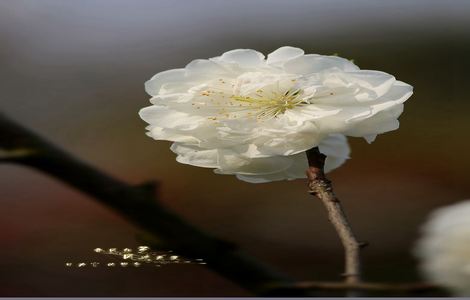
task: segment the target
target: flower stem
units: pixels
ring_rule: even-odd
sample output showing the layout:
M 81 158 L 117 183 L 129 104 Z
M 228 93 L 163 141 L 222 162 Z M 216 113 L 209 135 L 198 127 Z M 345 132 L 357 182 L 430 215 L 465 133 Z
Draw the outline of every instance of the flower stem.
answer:
M 321 200 L 327 211 L 329 220 L 334 227 L 343 245 L 345 253 L 345 270 L 343 274 L 346 283 L 352 285 L 357 284 L 361 282 L 361 273 L 360 250 L 366 244 L 358 242 L 350 226 L 339 200 L 333 191 L 331 181 L 326 178 L 324 172 L 324 167 L 326 156 L 319 152 L 318 147 L 314 147 L 306 152 L 309 165 L 307 172 L 309 192 Z

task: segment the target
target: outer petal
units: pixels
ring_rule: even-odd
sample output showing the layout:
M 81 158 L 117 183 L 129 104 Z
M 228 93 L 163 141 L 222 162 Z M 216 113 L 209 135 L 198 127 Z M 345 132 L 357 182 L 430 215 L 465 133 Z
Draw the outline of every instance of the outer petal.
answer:
M 256 67 L 264 63 L 264 55 L 257 51 L 250 49 L 237 49 L 226 52 L 219 57 L 215 58 L 217 60 L 228 63 L 233 63 L 237 64 L 242 67 Z
M 144 108 L 139 111 L 139 114 L 142 119 L 151 125 L 152 125 L 164 128 L 170 128 L 184 130 L 191 130 L 206 122 L 206 118 L 201 117 L 196 115 L 190 115 L 186 113 L 176 111 L 164 106 L 155 105 Z
M 399 81 L 390 89 L 391 90 L 380 99 L 381 103 L 371 106 L 370 112 L 364 115 L 359 115 L 355 117 L 347 119 L 347 122 L 354 125 L 344 132 L 350 136 L 365 137 L 368 142 L 372 142 L 377 134 L 379 134 L 395 130 L 399 128 L 399 123 L 398 118 L 403 111 L 404 107 L 403 103 L 412 95 L 412 87 L 409 85 Z
M 369 91 L 373 92 L 373 96 L 364 98 L 355 98 L 361 101 L 374 100 L 382 96 L 387 93 L 395 82 L 395 77 L 391 75 L 384 72 L 369 70 L 358 70 L 360 71 L 348 72 L 343 74 L 347 79 L 348 82 L 355 84 Z
M 302 49 L 288 46 L 284 46 L 279 48 L 271 53 L 267 55 L 267 63 L 269 64 L 276 65 L 281 64 L 287 61 L 301 56 L 304 55 L 304 51 Z
M 150 125 L 145 128 L 149 131 L 146 134 L 150 137 L 156 140 L 164 140 L 176 142 L 184 143 L 188 145 L 197 145 L 201 143 L 201 141 L 190 133 L 172 129 L 166 129 L 161 127 L 155 126 Z
M 364 137 L 370 140 L 372 135 L 375 135 L 395 130 L 399 128 L 399 123 L 398 119 L 399 115 L 403 112 L 404 104 L 399 104 L 394 107 L 381 111 L 375 114 L 371 117 L 367 119 L 357 123 L 349 129 L 344 132 L 349 136 Z
M 275 181 L 288 180 L 283 173 L 274 173 L 276 174 L 258 175 L 244 175 L 236 174 L 236 178 L 242 181 L 244 181 L 250 183 L 256 183 L 254 184 L 261 183 L 266 183 Z
M 370 141 L 374 135 L 394 130 L 398 128 L 398 116 L 403 112 L 403 103 L 412 95 L 412 87 L 399 81 L 397 81 L 386 94 L 379 98 L 371 104 L 363 103 L 356 105 L 351 104 L 343 107 L 340 113 L 327 117 L 321 119 L 317 124 L 320 128 L 320 130 L 332 133 L 342 133 L 350 136 L 354 136 L 358 137 L 367 136 Z
M 207 77 L 222 75 L 227 74 L 228 71 L 220 64 L 211 60 L 203 59 L 192 60 L 189 64 L 187 64 L 185 68 L 187 73 L 189 76 L 194 75 L 203 75 Z
M 347 139 L 344 135 L 340 134 L 330 134 L 327 138 L 323 139 L 319 147 L 320 152 L 327 156 L 325 163 L 325 172 L 329 172 L 337 168 L 343 164 L 349 158 L 350 152 L 350 148 Z
M 285 155 L 283 156 L 292 155 L 301 152 L 305 151 L 319 144 L 323 137 L 318 131 L 316 126 L 311 122 L 305 122 L 303 126 L 299 126 L 298 131 L 285 132 L 284 134 L 278 134 L 272 137 L 267 139 L 261 144 L 258 147 L 262 153 L 267 153 L 271 155 Z
M 172 93 L 174 94 L 157 95 L 151 98 L 150 101 L 152 104 L 159 105 L 170 105 L 176 103 L 185 103 L 189 102 L 192 98 L 192 95 L 188 95 L 187 93 Z
M 360 69 L 349 60 L 335 56 L 325 56 L 313 54 L 309 54 L 302 56 L 298 57 L 289 61 L 284 64 L 284 70 L 288 73 L 300 74 L 303 75 L 320 72 L 330 69 L 336 68 L 343 71 L 355 71 Z
M 202 149 L 196 146 L 190 146 L 179 143 L 173 143 L 170 149 L 175 153 L 178 154 L 176 160 L 181 163 L 200 167 L 211 168 L 219 168 L 218 159 L 218 149 Z
M 178 82 L 182 82 L 186 80 L 186 73 L 185 69 L 172 69 L 158 73 L 145 83 L 145 90 L 149 95 L 154 96 L 158 94 L 163 84 L 167 83 Z
M 375 115 L 382 111 L 387 110 L 394 107 L 394 106 L 398 106 L 405 102 L 412 94 L 412 87 L 409 85 L 402 82 L 396 82 L 389 90 L 386 94 L 376 100 L 374 104 L 370 104 L 370 109 L 368 113 L 357 115 L 353 117 L 345 119 L 347 123 L 354 122 L 362 121 Z
M 301 152 L 287 157 L 292 160 L 290 167 L 282 171 L 266 174 L 262 174 L 250 175 L 237 173 L 236 175 L 238 179 L 252 183 L 265 183 L 273 181 L 290 180 L 301 178 L 306 178 L 306 171 L 308 164 L 305 152 Z M 340 166 L 349 158 L 350 150 L 346 137 L 343 135 L 337 134 L 333 134 L 324 139 L 319 146 L 320 151 L 327 156 L 325 164 L 325 171 L 329 172 Z
M 270 174 L 280 172 L 290 167 L 293 161 L 289 157 L 283 156 L 275 156 L 264 158 L 259 158 L 251 159 L 241 156 L 236 152 L 224 149 L 219 151 L 219 164 L 220 168 L 216 170 L 216 173 L 223 174 L 232 174 L 251 175 Z

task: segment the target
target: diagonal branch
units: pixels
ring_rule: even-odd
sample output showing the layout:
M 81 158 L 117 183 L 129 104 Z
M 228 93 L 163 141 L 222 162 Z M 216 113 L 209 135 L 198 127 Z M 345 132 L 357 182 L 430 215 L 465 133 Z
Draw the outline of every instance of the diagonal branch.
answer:
M 115 211 L 148 232 L 176 252 L 191 258 L 203 258 L 209 268 L 251 292 L 259 295 L 266 291 L 265 287 L 275 284 L 286 285 L 294 282 L 287 277 L 275 271 L 238 250 L 233 244 L 220 240 L 201 231 L 184 221 L 157 202 L 153 193 L 149 193 L 149 185 L 135 187 L 118 180 L 77 159 L 53 145 L 29 130 L 8 119 L 0 113 L 0 149 L 5 153 L 17 153 L 14 155 L 1 157 L 1 162 L 17 163 L 31 167 L 52 176 L 93 197 L 99 202 Z M 306 290 L 288 290 L 270 295 L 283 296 L 307 296 L 312 294 Z

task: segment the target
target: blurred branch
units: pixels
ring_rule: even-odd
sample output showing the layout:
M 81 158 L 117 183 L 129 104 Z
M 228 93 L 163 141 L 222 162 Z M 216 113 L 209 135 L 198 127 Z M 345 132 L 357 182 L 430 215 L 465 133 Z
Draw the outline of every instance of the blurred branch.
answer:
M 50 143 L 31 131 L 10 120 L 0 113 L 0 148 L 3 153 L 12 153 L 16 155 L 3 155 L 0 161 L 20 164 L 31 167 L 48 174 L 93 197 L 102 204 L 112 209 L 132 222 L 144 229 L 158 240 L 171 247 L 176 253 L 192 258 L 203 258 L 207 266 L 221 275 L 255 294 L 260 294 L 264 291 L 263 287 L 274 284 L 287 285 L 293 282 L 286 276 L 275 271 L 238 250 L 233 244 L 218 239 L 203 232 L 192 226 L 164 207 L 156 200 L 155 184 L 146 184 L 139 186 L 132 186 L 116 179 L 79 160 Z M 269 295 L 284 296 L 306 296 L 311 295 L 307 290 L 297 289 L 288 289 L 282 292 L 272 293 L 268 291 Z
M 323 203 L 328 213 L 328 218 L 333 225 L 342 243 L 345 250 L 345 270 L 343 275 L 346 279 L 346 284 L 353 285 L 358 285 L 361 281 L 361 273 L 360 250 L 365 244 L 357 241 L 347 219 L 340 202 L 334 192 L 330 181 L 325 176 L 324 171 L 324 167 L 326 156 L 319 152 L 318 147 L 314 147 L 306 152 L 309 165 L 307 172 L 309 192 L 313 195 L 317 196 Z
M 293 284 L 285 285 L 275 285 L 270 288 L 287 289 L 299 289 L 322 290 L 335 290 L 340 291 L 353 290 L 383 292 L 401 292 L 408 293 L 429 291 L 440 290 L 438 286 L 428 283 L 423 282 L 413 283 L 380 283 L 364 282 L 354 283 L 336 282 L 307 281 L 303 282 L 297 282 Z

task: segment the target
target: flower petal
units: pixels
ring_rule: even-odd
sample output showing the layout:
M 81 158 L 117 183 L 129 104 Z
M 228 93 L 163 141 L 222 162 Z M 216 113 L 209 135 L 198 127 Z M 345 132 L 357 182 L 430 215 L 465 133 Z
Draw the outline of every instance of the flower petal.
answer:
M 363 100 L 374 100 L 382 96 L 387 93 L 395 82 L 395 77 L 391 75 L 384 72 L 369 70 L 360 70 L 353 72 L 347 72 L 343 74 L 347 79 L 348 82 L 356 84 L 361 87 L 374 92 L 373 97 L 369 97 Z M 364 99 L 357 99 L 362 100 Z
M 201 143 L 201 141 L 190 133 L 176 130 L 172 129 L 166 129 L 161 127 L 155 126 L 150 125 L 145 128 L 149 131 L 145 134 L 156 140 L 164 140 L 176 142 L 184 143 L 188 145 L 197 145 Z
M 149 95 L 154 96 L 158 94 L 163 84 L 167 83 L 176 82 L 180 82 L 184 81 L 186 77 L 186 73 L 185 69 L 172 69 L 158 73 L 145 83 L 145 90 Z
M 139 114 L 142 119 L 151 125 L 152 125 L 164 128 L 172 128 L 182 130 L 191 130 L 197 127 L 207 119 L 196 115 L 189 115 L 189 114 L 173 110 L 165 106 L 154 105 L 143 108 L 139 112 Z
M 298 57 L 304 55 L 304 51 L 302 49 L 288 46 L 283 46 L 285 47 L 281 47 L 267 55 L 267 63 L 270 64 L 279 64 Z
M 201 75 L 201 74 L 207 77 L 213 76 L 217 76 L 222 74 L 226 74 L 227 70 L 221 65 L 213 61 L 205 59 L 196 59 L 187 64 L 185 68 L 188 75 Z
M 306 178 L 306 169 L 309 167 L 305 151 L 304 152 L 286 157 L 292 160 L 289 168 L 277 172 L 265 174 L 236 174 L 237 178 L 243 181 L 254 183 L 263 183 L 282 180 L 292 180 L 300 178 Z M 324 139 L 319 146 L 320 151 L 327 156 L 325 163 L 325 172 L 329 172 L 341 166 L 349 157 L 350 149 L 345 136 L 338 134 L 333 134 Z
M 344 71 L 355 71 L 360 69 L 349 60 L 335 56 L 325 56 L 314 54 L 307 54 L 288 61 L 284 65 L 284 70 L 289 73 L 298 74 L 304 75 L 323 71 L 336 68 L 336 69 Z
M 401 104 L 407 100 L 412 95 L 413 91 L 411 86 L 402 82 L 396 82 L 389 90 L 387 93 L 380 98 L 376 100 L 376 104 L 369 105 L 370 111 L 366 113 L 360 114 L 345 120 L 347 123 L 352 122 L 356 122 L 364 120 L 371 117 L 380 112 Z M 401 111 L 403 110 L 401 107 Z
M 350 129 L 344 132 L 349 136 L 362 137 L 366 137 L 366 140 L 371 141 L 371 136 L 395 130 L 399 128 L 399 122 L 397 119 L 403 111 L 404 106 L 403 104 L 399 104 L 395 106 L 381 111 L 366 119 L 354 124 Z
M 347 139 L 344 135 L 340 134 L 332 134 L 327 137 L 323 139 L 319 147 L 320 152 L 327 156 L 325 163 L 325 172 L 329 172 L 337 168 L 343 164 L 349 158 L 350 152 L 350 148 L 348 144 Z
M 235 63 L 242 67 L 255 67 L 261 65 L 264 61 L 264 55 L 257 51 L 250 49 L 236 49 L 223 53 L 222 56 L 218 57 L 221 61 L 231 63 Z
M 178 162 L 195 166 L 209 168 L 219 168 L 218 159 L 218 149 L 203 149 L 196 146 L 190 146 L 179 143 L 173 143 L 169 149 L 178 155 L 176 159 Z
M 289 157 L 283 156 L 278 156 L 263 158 L 257 158 L 251 159 L 240 156 L 237 152 L 225 149 L 219 151 L 219 160 L 220 168 L 216 170 L 216 173 L 223 174 L 230 174 L 253 175 L 270 174 L 282 171 L 290 167 L 293 161 Z

